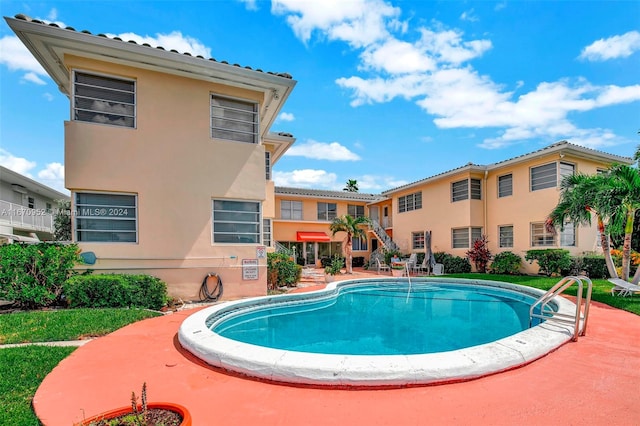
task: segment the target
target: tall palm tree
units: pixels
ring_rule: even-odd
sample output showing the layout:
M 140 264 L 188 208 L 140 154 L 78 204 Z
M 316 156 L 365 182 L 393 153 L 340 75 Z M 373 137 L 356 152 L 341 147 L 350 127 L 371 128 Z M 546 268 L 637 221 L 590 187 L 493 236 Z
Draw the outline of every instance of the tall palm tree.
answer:
M 357 182 L 357 180 L 356 180 L 351 179 L 347 180 L 345 188 L 343 188 L 344 191 L 351 192 L 358 192 L 359 190 Z
M 567 177 L 562 181 L 560 198 L 557 205 L 549 215 L 546 222 L 548 229 L 553 230 L 558 226 L 561 230 L 566 222 L 572 222 L 577 225 L 590 225 L 592 214 L 596 217 L 598 230 L 600 234 L 602 248 L 609 275 L 613 278 L 618 278 L 614 263 L 611 257 L 609 241 L 610 239 L 608 227 L 605 225 L 614 213 L 616 207 L 608 192 L 610 178 L 608 174 L 588 175 L 578 173 Z
M 612 227 L 619 232 L 623 230 L 624 234 L 622 266 L 621 278 L 627 281 L 629 280 L 631 255 L 631 244 L 635 215 L 640 208 L 640 171 L 636 168 L 625 165 L 614 165 L 609 171 L 611 178 L 611 198 L 617 201 L 617 209 L 612 218 Z M 636 272 L 634 278 L 634 282 L 640 279 L 640 273 Z
M 362 216 L 355 218 L 347 214 L 334 219 L 330 226 L 330 230 L 334 236 L 337 232 L 346 232 L 345 244 L 344 244 L 343 248 L 346 260 L 346 274 L 352 274 L 352 266 L 353 238 L 360 238 L 365 236 L 365 231 L 361 226 L 370 222 L 369 218 Z

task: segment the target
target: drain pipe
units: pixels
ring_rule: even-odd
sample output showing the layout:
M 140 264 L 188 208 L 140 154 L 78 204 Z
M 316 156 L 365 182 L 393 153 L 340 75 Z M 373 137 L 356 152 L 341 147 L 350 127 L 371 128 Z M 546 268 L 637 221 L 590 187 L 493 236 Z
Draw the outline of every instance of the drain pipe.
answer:
M 482 201 L 483 201 L 483 214 L 484 218 L 483 219 L 484 235 L 488 235 L 487 224 L 487 187 L 488 175 L 488 171 L 489 170 L 485 169 L 484 178 L 484 197 Z M 499 235 L 498 238 L 499 240 Z

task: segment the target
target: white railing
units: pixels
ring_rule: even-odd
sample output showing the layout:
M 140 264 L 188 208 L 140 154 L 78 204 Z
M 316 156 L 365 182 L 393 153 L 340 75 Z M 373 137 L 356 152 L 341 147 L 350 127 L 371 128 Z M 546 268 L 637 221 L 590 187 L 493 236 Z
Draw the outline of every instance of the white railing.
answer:
M 6 201 L 0 200 L 0 224 L 7 224 L 20 229 L 54 233 L 54 225 L 53 214 L 43 209 L 32 209 Z

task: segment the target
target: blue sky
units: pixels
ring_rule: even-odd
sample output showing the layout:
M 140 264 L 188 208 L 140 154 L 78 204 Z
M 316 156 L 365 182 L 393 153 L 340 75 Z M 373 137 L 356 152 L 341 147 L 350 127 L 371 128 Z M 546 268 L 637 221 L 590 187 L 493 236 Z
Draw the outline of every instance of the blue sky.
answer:
M 298 140 L 274 168 L 275 185 L 341 190 L 348 179 L 357 179 L 361 192 L 376 193 L 470 163 L 488 164 L 523 154 L 562 140 L 624 156 L 631 156 L 640 142 L 640 1 L 469 1 L 349 0 L 297 1 L 293 0 L 145 1 L 1 1 L 2 16 L 22 14 L 82 30 L 140 41 L 275 72 L 289 72 L 298 83 L 271 130 L 291 132 Z M 0 164 L 61 190 L 64 184 L 64 120 L 69 120 L 69 102 L 2 20 L 0 27 Z

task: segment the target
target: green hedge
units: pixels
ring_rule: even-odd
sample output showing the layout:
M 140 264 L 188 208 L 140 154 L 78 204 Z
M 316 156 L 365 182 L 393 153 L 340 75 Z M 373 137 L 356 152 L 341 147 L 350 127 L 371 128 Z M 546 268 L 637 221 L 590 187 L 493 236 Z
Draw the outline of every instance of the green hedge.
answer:
M 49 306 L 58 302 L 64 282 L 74 274 L 73 270 L 74 264 L 83 262 L 79 256 L 79 248 L 74 244 L 45 243 L 37 244 L 11 244 L 0 246 L 0 299 L 15 301 L 21 307 L 31 309 Z
M 518 255 L 510 251 L 505 251 L 495 255 L 488 271 L 493 274 L 502 274 L 515 275 L 519 274 L 520 269 L 522 261 L 522 258 Z
M 133 307 L 146 308 L 158 310 L 165 306 L 168 300 L 166 284 L 158 278 L 148 275 L 110 274 L 98 274 L 96 275 L 78 275 L 70 278 L 64 285 L 64 294 L 70 307 L 110 308 L 125 307 Z
M 583 269 L 590 278 L 605 279 L 609 278 L 609 273 L 606 264 L 604 256 L 599 256 L 592 255 L 588 256 L 584 256 L 582 259 L 582 263 Z
M 289 254 L 275 252 L 273 253 L 267 253 L 267 281 L 269 290 L 284 286 L 293 286 L 300 281 L 302 270 L 302 266 L 291 260 Z
M 445 273 L 449 274 L 460 273 L 467 273 L 471 272 L 471 265 L 468 260 L 468 259 L 457 256 L 454 256 L 448 253 L 444 252 L 435 252 L 434 257 L 437 263 L 443 264 Z
M 557 275 L 561 275 L 566 271 L 570 270 L 572 266 L 571 256 L 569 251 L 565 249 L 534 249 L 526 252 L 525 259 L 531 263 L 536 260 L 539 266 L 540 273 L 548 276 Z

